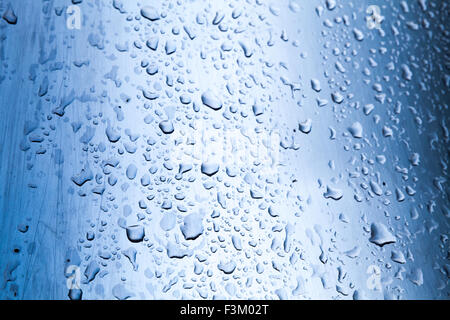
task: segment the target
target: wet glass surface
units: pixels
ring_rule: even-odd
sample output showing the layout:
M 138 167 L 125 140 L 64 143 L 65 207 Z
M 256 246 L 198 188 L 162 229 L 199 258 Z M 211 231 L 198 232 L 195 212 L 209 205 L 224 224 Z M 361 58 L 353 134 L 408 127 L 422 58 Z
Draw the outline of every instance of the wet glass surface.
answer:
M 449 2 L 442 0 L 399 1 L 395 0 L 280 0 L 179 1 L 71 0 L 0 0 L 0 232 L 1 299 L 424 299 L 448 299 L 450 273 L 448 231 L 450 210 L 448 181 L 449 123 Z

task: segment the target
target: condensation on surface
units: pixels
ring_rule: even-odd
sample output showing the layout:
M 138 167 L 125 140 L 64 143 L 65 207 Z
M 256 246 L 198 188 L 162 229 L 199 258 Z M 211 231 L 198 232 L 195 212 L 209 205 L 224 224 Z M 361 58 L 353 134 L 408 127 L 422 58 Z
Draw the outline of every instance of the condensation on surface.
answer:
M 448 191 L 449 11 L 447 0 L 398 1 L 286 0 L 173 1 L 77 0 L 0 0 L 0 232 L 1 299 L 448 299 L 450 270 L 448 237 L 450 208 Z

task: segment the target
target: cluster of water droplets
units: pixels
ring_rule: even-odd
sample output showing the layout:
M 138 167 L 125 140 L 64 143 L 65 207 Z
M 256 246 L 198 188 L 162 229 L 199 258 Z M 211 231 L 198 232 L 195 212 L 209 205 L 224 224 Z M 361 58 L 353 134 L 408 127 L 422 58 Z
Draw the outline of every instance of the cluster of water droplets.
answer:
M 313 298 L 386 298 L 447 297 L 450 272 L 448 260 L 448 109 L 449 74 L 443 53 L 448 47 L 448 6 L 445 1 L 377 1 L 384 19 L 377 30 L 366 27 L 366 1 L 254 1 L 73 1 L 83 12 L 82 30 L 63 30 L 65 9 L 71 1 L 41 1 L 39 5 L 48 33 L 38 34 L 39 54 L 36 62 L 21 68 L 29 70 L 25 81 L 33 83 L 35 100 L 28 102 L 30 114 L 23 124 L 23 135 L 16 148 L 25 155 L 30 178 L 25 182 L 30 190 L 45 190 L 45 175 L 54 175 L 61 193 L 56 201 L 71 213 L 68 222 L 61 222 L 74 237 L 63 236 L 59 285 L 65 287 L 64 278 L 76 281 L 73 271 L 79 269 L 80 284 L 64 291 L 71 299 L 248 298 L 308 299 Z M 20 269 L 21 261 L 32 254 L 39 217 L 25 215 L 17 229 L 28 248 L 28 253 L 16 252 L 5 270 L 5 285 L 18 296 L 27 271 Z M 28 17 L 19 15 L 14 2 L 2 11 L 3 44 Z M 13 58 L 3 56 L 0 85 L 14 79 L 15 68 Z

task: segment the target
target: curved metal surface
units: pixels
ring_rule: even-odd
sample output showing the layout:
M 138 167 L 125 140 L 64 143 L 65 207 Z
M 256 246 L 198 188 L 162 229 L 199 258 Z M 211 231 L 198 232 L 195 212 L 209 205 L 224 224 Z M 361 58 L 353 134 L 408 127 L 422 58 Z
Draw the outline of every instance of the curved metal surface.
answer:
M 0 0 L 0 71 L 0 253 L 2 273 L 0 299 L 211 299 L 215 298 L 236 299 L 448 299 L 448 217 L 448 90 L 450 85 L 448 47 L 448 3 L 439 0 L 401 1 L 268 1 L 262 0 L 198 1 L 132 1 Z

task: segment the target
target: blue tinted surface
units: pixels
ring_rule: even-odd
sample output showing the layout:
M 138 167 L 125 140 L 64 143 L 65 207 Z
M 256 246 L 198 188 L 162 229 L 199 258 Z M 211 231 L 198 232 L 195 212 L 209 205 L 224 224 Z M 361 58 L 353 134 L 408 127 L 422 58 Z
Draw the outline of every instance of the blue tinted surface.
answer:
M 399 1 L 395 0 L 307 0 L 151 1 L 99 0 L 0 0 L 0 269 L 0 299 L 152 299 L 448 299 L 449 263 L 448 110 L 450 81 L 448 47 L 449 2 L 442 0 Z

